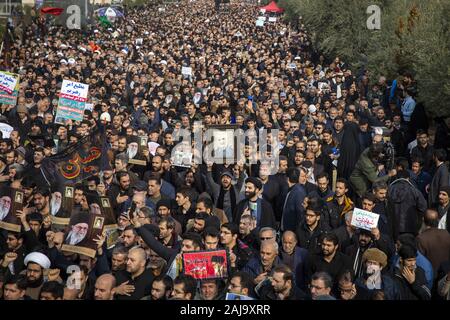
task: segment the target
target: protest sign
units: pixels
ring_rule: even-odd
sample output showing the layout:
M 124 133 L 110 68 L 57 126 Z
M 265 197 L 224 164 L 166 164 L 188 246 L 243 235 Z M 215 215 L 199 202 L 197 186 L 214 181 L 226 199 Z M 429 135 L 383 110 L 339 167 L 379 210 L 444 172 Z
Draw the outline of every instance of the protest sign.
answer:
M 188 76 L 192 76 L 192 68 L 190 67 L 182 67 L 182 75 Z
M 190 275 L 196 279 L 216 279 L 227 278 L 229 274 L 229 266 L 227 254 L 226 250 L 215 250 L 211 251 L 206 251 L 190 252 L 182 254 L 183 266 L 184 274 Z
M 356 227 L 359 228 L 371 231 L 373 228 L 377 228 L 379 218 L 379 214 L 374 213 L 364 210 L 357 208 L 356 207 L 353 211 L 352 219 L 351 221 L 351 225 Z
M 16 105 L 20 87 L 19 80 L 19 76 L 20 75 L 7 72 L 1 72 L 1 74 L 6 75 L 8 76 L 8 80 L 10 80 L 14 77 L 13 83 L 15 80 L 15 86 L 11 92 L 9 92 L 1 87 L 0 88 L 0 104 L 15 105 Z M 6 84 L 9 84 L 11 82 L 6 81 Z
M 258 16 L 258 20 L 266 21 L 267 18 L 264 16 Z M 270 17 L 269 20 L 270 22 Z
M 268 21 L 271 22 L 276 22 L 277 20 L 277 18 L 275 17 L 269 17 Z
M 262 20 L 257 20 L 256 22 L 256 26 L 259 27 L 265 26 L 264 25 L 264 21 Z
M 83 120 L 84 110 L 85 110 L 89 86 L 89 85 L 81 83 L 71 81 L 67 80 L 63 80 L 61 91 L 59 96 L 59 100 L 58 104 L 57 111 L 55 118 L 55 123 L 64 124 L 64 120 L 70 119 L 75 121 L 79 121 Z
M 18 75 L 12 74 L 8 72 L 6 72 L 0 71 L 0 90 L 2 90 L 9 94 L 12 94 L 16 87 L 19 78 Z

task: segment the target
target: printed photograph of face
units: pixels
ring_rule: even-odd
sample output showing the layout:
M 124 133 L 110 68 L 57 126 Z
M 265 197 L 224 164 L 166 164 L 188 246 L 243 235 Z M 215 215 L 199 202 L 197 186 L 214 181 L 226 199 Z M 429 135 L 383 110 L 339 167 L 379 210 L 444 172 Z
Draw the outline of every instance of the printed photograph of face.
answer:
M 132 159 L 137 155 L 139 150 L 139 146 L 137 142 L 130 142 L 127 149 L 127 153 L 130 159 Z
M 100 205 L 96 203 L 93 203 L 89 205 L 90 211 L 91 214 L 96 215 L 102 215 L 101 209 Z
M 68 198 L 73 198 L 73 188 L 71 187 L 67 187 L 65 192 L 65 196 Z
M 61 209 L 62 203 L 62 196 L 61 192 L 57 191 L 51 194 L 50 207 L 51 215 L 55 216 L 59 211 Z
M 3 196 L 1 197 L 0 198 L 0 221 L 3 221 L 6 217 L 10 211 L 11 207 L 11 198 L 8 196 Z
M 216 130 L 214 133 L 214 143 L 213 141 L 214 156 L 220 158 L 224 157 L 227 158 L 234 158 L 234 130 Z
M 86 235 L 88 234 L 89 226 L 87 223 L 81 222 L 71 226 L 71 231 L 69 232 L 65 241 L 65 244 L 73 245 L 77 245 L 78 244 L 85 239 Z

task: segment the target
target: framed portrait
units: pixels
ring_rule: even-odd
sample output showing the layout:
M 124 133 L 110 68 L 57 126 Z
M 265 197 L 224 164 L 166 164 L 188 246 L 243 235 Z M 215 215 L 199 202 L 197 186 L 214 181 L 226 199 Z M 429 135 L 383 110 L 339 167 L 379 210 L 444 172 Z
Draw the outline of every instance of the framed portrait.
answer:
M 235 163 L 237 156 L 237 150 L 238 146 L 236 137 L 235 136 L 235 130 L 239 129 L 238 125 L 231 124 L 229 125 L 211 125 L 206 128 L 212 131 L 212 138 L 211 142 L 208 147 L 211 155 L 216 163 L 225 163 L 224 159 L 228 163 Z
M 129 142 L 128 145 L 127 153 L 129 157 L 129 163 L 132 164 L 142 166 L 146 166 L 147 162 L 143 152 L 146 149 L 148 149 L 148 137 L 144 136 L 139 136 L 141 137 L 135 137 L 133 141 Z
M 117 227 L 117 222 L 115 216 L 115 215 L 111 206 L 110 199 L 107 197 L 100 197 L 100 201 L 102 209 L 103 214 L 105 219 L 104 222 L 104 227 L 105 229 L 109 229 Z
M 109 198 L 103 198 L 101 199 L 103 208 L 109 208 L 110 206 Z
M 23 204 L 23 196 L 24 198 L 23 192 L 19 191 L 16 191 L 15 196 L 15 200 L 14 200 L 16 203 Z
M 63 251 L 81 254 L 94 258 L 95 258 L 97 250 L 97 245 L 94 239 L 97 239 L 98 236 L 102 234 L 103 230 L 104 217 L 100 215 L 87 213 L 83 211 L 75 213 L 71 215 L 69 226 L 65 234 L 62 249 Z
M 20 232 L 21 228 L 21 224 L 20 220 L 16 216 L 18 210 L 23 210 L 23 205 L 24 195 L 22 191 L 8 187 L 5 187 L 0 190 L 0 228 L 10 231 L 16 232 Z
M 229 262 L 228 255 L 226 250 L 210 250 L 212 251 L 207 251 L 189 252 L 182 254 L 183 268 L 184 274 L 190 275 L 196 279 L 221 279 L 228 278 L 229 274 Z
M 93 228 L 96 229 L 103 229 L 104 222 L 105 218 L 103 217 L 96 217 L 93 224 Z
M 65 187 L 55 191 L 51 193 L 50 206 L 50 210 L 52 222 L 53 225 L 61 226 L 65 226 L 69 225 L 70 221 L 70 217 L 74 207 L 74 186 L 65 186 Z
M 68 198 L 73 198 L 74 194 L 74 188 L 72 187 L 66 186 L 65 191 L 65 197 Z

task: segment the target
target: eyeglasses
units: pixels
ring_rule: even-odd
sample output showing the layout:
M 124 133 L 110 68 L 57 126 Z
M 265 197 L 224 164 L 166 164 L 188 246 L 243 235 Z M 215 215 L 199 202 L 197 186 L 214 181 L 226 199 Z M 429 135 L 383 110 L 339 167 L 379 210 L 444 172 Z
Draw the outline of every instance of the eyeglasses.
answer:
M 260 240 L 263 241 L 273 239 L 273 237 L 260 237 Z

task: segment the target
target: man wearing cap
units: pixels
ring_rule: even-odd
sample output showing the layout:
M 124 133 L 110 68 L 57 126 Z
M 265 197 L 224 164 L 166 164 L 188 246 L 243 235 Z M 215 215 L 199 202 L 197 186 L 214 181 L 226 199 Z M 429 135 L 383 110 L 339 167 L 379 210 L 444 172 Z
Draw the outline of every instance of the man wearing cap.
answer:
M 368 289 L 372 295 L 377 290 L 383 290 L 386 300 L 398 300 L 400 297 L 398 287 L 390 276 L 386 273 L 382 273 L 382 271 L 387 265 L 387 256 L 380 250 L 376 248 L 370 248 L 363 253 L 362 261 L 364 268 L 364 276 L 360 277 L 356 280 L 356 285 Z
M 261 197 L 260 193 L 262 189 L 262 182 L 258 178 L 254 177 L 250 177 L 245 180 L 245 199 L 238 203 L 233 217 L 233 221 L 240 221 L 241 216 L 244 214 L 249 214 L 256 219 L 256 226 L 258 229 L 263 227 L 267 227 L 276 228 L 276 223 L 275 218 L 271 204 L 268 201 Z
M 32 252 L 26 256 L 24 262 L 26 266 L 26 274 L 27 284 L 26 295 L 30 297 L 35 300 L 39 300 L 39 294 L 42 286 L 44 282 L 44 269 L 49 269 L 51 265 L 50 261 L 47 256 L 42 253 L 38 252 Z
M 212 175 L 213 167 L 211 163 L 207 165 L 207 171 L 206 182 L 207 188 L 212 196 L 214 201 L 215 207 L 224 210 L 225 214 L 227 215 L 228 221 L 232 221 L 236 206 L 240 198 L 240 191 L 242 187 L 244 180 L 244 175 L 241 169 L 240 174 L 238 181 L 235 185 L 232 184 L 233 174 L 229 171 L 225 169 L 220 175 L 220 185 L 215 182 Z

